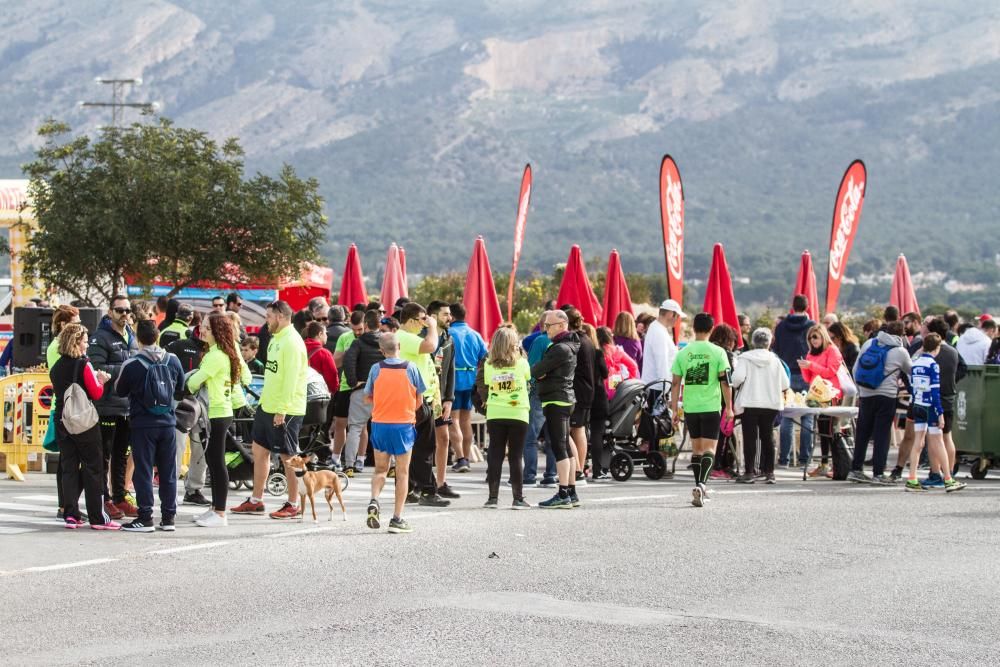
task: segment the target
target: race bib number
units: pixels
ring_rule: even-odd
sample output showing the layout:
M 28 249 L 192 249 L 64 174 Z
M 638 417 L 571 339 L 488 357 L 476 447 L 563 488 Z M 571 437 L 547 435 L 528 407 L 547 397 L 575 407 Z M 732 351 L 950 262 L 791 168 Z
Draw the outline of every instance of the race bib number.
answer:
M 490 391 L 498 393 L 512 393 L 516 388 L 516 379 L 514 375 L 510 373 L 501 373 L 493 375 L 490 384 Z

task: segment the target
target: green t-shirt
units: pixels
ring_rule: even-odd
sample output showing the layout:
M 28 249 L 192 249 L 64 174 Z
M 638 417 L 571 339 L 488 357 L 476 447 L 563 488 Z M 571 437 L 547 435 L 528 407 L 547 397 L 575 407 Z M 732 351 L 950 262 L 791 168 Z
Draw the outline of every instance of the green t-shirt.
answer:
M 707 341 L 693 341 L 679 351 L 673 363 L 671 374 L 682 377 L 683 383 L 683 406 L 685 413 L 720 412 L 722 401 L 721 383 L 719 375 L 730 369 L 727 355 L 721 347 Z
M 216 345 L 212 345 L 208 352 L 204 355 L 198 369 L 188 380 L 188 389 L 195 393 L 203 384 L 207 388 L 209 404 L 209 418 L 224 418 L 233 416 L 233 400 L 229 357 Z
M 279 332 L 273 335 L 269 342 L 263 389 L 261 393 L 260 406 L 266 413 L 300 416 L 305 414 L 306 408 L 307 375 L 308 357 L 304 341 L 292 326 L 287 326 Z
M 487 362 L 484 368 L 484 380 L 488 387 L 488 397 L 486 407 L 488 420 L 493 419 L 510 419 L 528 422 L 530 410 L 528 395 L 528 382 L 530 378 L 530 367 L 526 359 L 520 358 L 513 368 L 495 368 Z
M 439 385 L 437 375 L 431 353 L 420 353 L 419 349 L 424 339 L 415 334 L 400 329 L 395 333 L 400 346 L 399 357 L 414 364 L 417 368 L 424 382 L 426 389 L 423 395 L 435 402 L 439 392 Z
M 46 359 L 48 368 L 51 369 L 61 356 L 58 350 L 58 337 L 54 337 L 48 346 L 46 352 Z
M 352 331 L 348 331 L 341 334 L 336 341 L 335 349 L 335 353 L 345 354 L 348 349 L 357 337 Z M 350 391 L 352 388 L 347 383 L 345 370 L 340 370 L 340 391 Z

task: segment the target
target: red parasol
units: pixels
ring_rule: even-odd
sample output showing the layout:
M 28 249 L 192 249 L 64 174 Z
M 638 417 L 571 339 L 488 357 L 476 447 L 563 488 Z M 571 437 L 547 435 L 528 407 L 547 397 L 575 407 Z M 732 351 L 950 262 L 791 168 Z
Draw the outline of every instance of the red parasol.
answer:
M 392 311 L 398 298 L 405 296 L 406 292 L 406 287 L 397 245 L 393 243 L 388 250 L 381 293 L 381 302 L 388 314 Z
M 406 253 L 404 248 L 400 245 L 399 250 L 399 261 L 402 275 L 403 287 L 403 292 L 401 296 L 408 297 L 408 279 L 406 257 Z
M 900 254 L 898 258 L 892 284 L 889 304 L 897 307 L 901 315 L 912 312 L 921 314 L 915 293 L 907 261 L 904 255 Z
M 718 243 L 714 247 L 711 267 L 708 279 L 703 311 L 712 315 L 716 323 L 725 323 L 731 326 L 736 330 L 738 338 L 738 347 L 742 347 L 742 339 L 731 279 L 722 244 Z
M 799 270 L 793 294 L 793 296 L 801 294 L 806 296 L 808 300 L 808 307 L 806 312 L 811 320 L 815 321 L 819 321 L 819 304 L 816 280 L 812 262 L 811 256 L 808 250 L 804 250 L 801 257 Z
M 478 331 L 488 342 L 502 321 L 502 317 L 497 294 L 484 241 L 481 235 L 475 241 L 472 255 L 469 263 L 463 297 L 463 304 L 466 310 L 466 321 L 469 327 Z
M 557 306 L 560 307 L 566 304 L 571 304 L 580 311 L 585 321 L 595 326 L 599 326 L 602 321 L 602 310 L 601 305 L 591 287 L 583 261 L 579 245 L 572 245 L 557 299 Z
M 356 244 L 351 244 L 348 253 L 342 276 L 342 282 L 337 303 L 350 309 L 357 303 L 368 303 L 368 297 L 365 289 L 361 264 Z
M 614 249 L 610 253 L 606 275 L 603 305 L 603 322 L 606 327 L 613 328 L 615 320 L 621 312 L 626 311 L 634 315 L 630 293 L 624 276 L 618 251 Z

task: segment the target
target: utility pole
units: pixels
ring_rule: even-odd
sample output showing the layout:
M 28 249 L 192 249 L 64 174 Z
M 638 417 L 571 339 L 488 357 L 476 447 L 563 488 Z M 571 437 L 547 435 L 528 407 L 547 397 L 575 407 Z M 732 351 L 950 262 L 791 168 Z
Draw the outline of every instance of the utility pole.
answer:
M 159 108 L 159 104 L 154 102 L 124 102 L 124 92 L 126 86 L 139 86 L 143 83 L 141 78 L 131 78 L 109 79 L 97 77 L 94 82 L 112 86 L 112 100 L 108 102 L 86 102 L 82 101 L 78 103 L 80 107 L 92 107 L 111 108 L 112 118 L 111 127 L 117 127 L 122 123 L 123 109 L 128 108 L 140 109 L 144 113 L 150 113 Z

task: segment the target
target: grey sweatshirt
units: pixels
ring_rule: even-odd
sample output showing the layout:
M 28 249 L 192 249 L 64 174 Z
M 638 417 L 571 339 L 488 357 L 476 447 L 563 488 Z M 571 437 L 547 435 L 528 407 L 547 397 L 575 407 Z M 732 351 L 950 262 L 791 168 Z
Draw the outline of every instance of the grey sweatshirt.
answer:
M 898 382 L 901 377 L 908 378 L 911 368 L 911 359 L 900 338 L 882 331 L 878 333 L 877 338 L 880 344 L 891 348 L 886 357 L 884 370 L 886 375 L 877 390 L 859 386 L 859 397 L 864 398 L 875 396 L 882 396 L 890 398 L 896 398 L 898 393 Z M 868 340 L 862 345 L 858 359 L 855 363 L 853 371 L 856 376 L 859 361 L 872 344 L 872 340 Z

